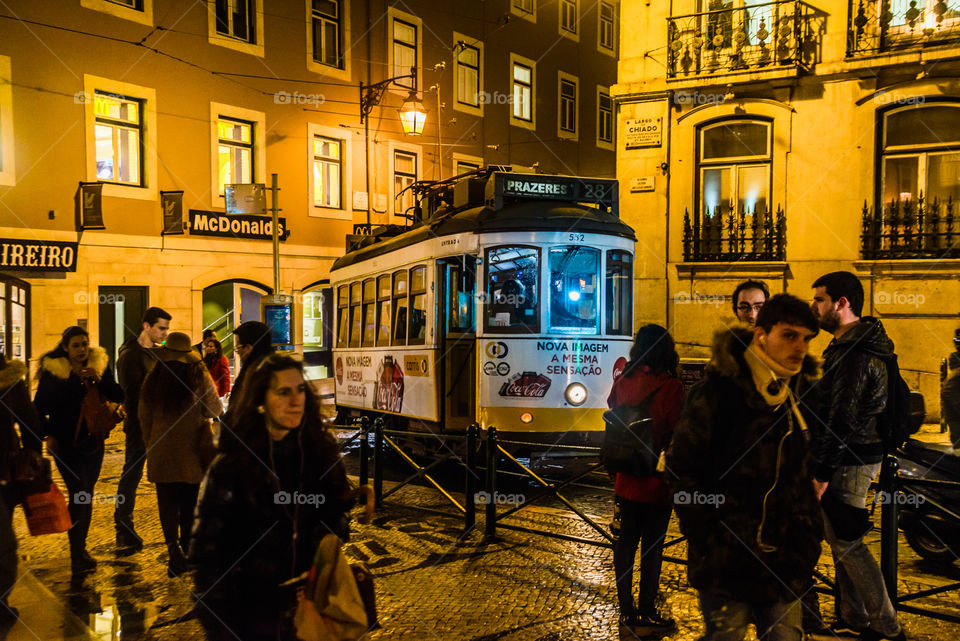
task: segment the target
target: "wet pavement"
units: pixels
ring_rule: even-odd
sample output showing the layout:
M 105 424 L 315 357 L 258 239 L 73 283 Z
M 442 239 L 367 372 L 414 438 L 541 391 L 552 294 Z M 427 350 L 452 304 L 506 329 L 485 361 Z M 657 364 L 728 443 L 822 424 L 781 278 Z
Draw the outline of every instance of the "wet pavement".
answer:
M 368 634 L 371 641 L 390 639 L 497 641 L 544 641 L 633 639 L 632 633 L 618 630 L 611 550 L 499 527 L 495 539 L 483 537 L 483 508 L 478 506 L 476 530 L 464 536 L 462 519 L 453 506 L 432 489 L 407 486 L 391 496 L 370 525 L 357 525 L 346 547 L 348 556 L 367 564 L 375 574 L 381 628 Z M 153 484 L 142 482 L 138 495 L 134 521 L 146 544 L 142 552 L 122 557 L 115 554 L 111 503 L 122 462 L 122 434 L 117 430 L 109 441 L 87 548 L 100 563 L 95 572 L 79 582 L 71 579 L 66 534 L 30 538 L 20 509 L 15 516 L 23 572 L 10 601 L 21 609 L 21 620 L 8 635 L 8 640 L 103 639 L 183 641 L 204 638 L 201 628 L 191 613 L 191 581 L 167 578 L 165 548 L 159 526 Z M 664 561 L 661 589 L 667 611 L 678 621 L 678 630 L 666 639 L 692 641 L 702 634 L 699 608 L 682 564 Z M 554 499 L 529 505 L 504 523 L 597 540 L 599 535 Z M 910 551 L 901 536 L 900 593 L 912 592 L 960 581 L 960 563 L 931 567 Z M 611 492 L 598 476 L 589 478 L 591 487 L 569 488 L 562 493 L 599 524 L 608 524 L 612 513 Z M 922 641 L 960 638 L 960 626 L 910 614 L 900 615 L 910 638 Z M 939 612 L 960 615 L 960 599 L 955 591 L 916 602 Z M 530 500 L 537 492 L 531 484 L 515 480 L 501 483 L 499 490 Z M 818 569 L 828 576 L 834 575 L 827 549 Z M 387 473 L 386 490 L 409 470 Z M 669 556 L 685 557 L 682 542 L 666 551 Z M 828 619 L 833 605 L 831 597 L 822 596 L 823 610 Z M 879 529 L 867 538 L 878 556 Z M 559 473 L 560 465 L 540 465 L 541 473 Z M 412 506 L 445 511 L 451 516 L 424 512 Z M 348 467 L 356 471 L 355 455 L 348 455 Z M 679 536 L 674 520 L 667 538 Z M 462 493 L 453 496 L 463 504 Z M 928 439 L 938 439 L 931 429 Z

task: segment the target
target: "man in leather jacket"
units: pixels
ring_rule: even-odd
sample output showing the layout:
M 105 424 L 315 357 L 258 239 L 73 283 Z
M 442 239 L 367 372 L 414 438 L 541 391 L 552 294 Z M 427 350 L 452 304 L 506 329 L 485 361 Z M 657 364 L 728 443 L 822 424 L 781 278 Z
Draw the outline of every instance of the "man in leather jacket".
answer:
M 838 627 L 859 633 L 864 641 L 905 638 L 889 597 L 878 564 L 863 542 L 863 538 L 872 528 L 866 504 L 870 484 L 878 474 L 883 457 L 883 442 L 877 431 L 877 419 L 885 407 L 888 393 L 887 362 L 894 353 L 894 346 L 878 319 L 861 316 L 864 299 L 863 286 L 851 272 L 839 271 L 824 275 L 813 283 L 814 293 L 811 307 L 823 329 L 833 334 L 834 338 L 823 353 L 823 376 L 816 385 L 813 403 L 818 418 L 814 446 L 814 483 L 825 515 L 826 537 L 833 555 L 840 595 Z

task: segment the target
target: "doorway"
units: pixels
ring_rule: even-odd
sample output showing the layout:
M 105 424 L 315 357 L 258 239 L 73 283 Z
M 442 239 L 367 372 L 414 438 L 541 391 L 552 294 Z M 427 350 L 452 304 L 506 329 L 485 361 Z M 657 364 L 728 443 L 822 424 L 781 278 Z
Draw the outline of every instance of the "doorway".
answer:
M 109 357 L 109 365 L 114 371 L 119 350 L 123 343 L 141 332 L 143 315 L 147 308 L 148 287 L 120 286 L 101 286 L 98 290 L 99 345 L 105 349 Z
M 439 353 L 444 355 L 439 361 L 441 366 L 440 379 L 443 391 L 441 400 L 444 430 L 465 430 L 476 418 L 476 316 L 475 312 L 476 294 L 475 257 L 464 256 L 438 262 L 440 286 L 437 291 L 442 292 L 440 304 L 440 336 Z

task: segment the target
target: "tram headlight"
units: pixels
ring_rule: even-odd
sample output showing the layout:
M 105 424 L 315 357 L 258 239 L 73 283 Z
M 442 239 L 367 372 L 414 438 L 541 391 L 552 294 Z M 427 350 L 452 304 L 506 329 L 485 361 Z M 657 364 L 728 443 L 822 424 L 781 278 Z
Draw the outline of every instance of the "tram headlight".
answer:
M 564 394 L 567 401 L 570 405 L 576 406 L 580 406 L 586 401 L 588 394 L 586 387 L 582 383 L 576 382 L 570 384 L 566 389 Z
M 525 412 L 521 414 L 520 419 L 522 423 L 528 424 L 532 422 L 533 420 L 533 415 L 529 412 Z

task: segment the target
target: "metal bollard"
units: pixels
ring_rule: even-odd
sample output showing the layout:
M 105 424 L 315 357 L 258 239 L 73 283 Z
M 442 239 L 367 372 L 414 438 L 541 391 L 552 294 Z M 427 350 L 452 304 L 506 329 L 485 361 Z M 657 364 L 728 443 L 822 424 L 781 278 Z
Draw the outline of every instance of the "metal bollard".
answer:
M 495 427 L 492 426 L 488 428 L 486 460 L 487 465 L 486 486 L 487 499 L 485 515 L 485 535 L 488 537 L 495 537 L 496 533 L 496 504 L 494 498 L 496 495 L 496 480 L 497 472 L 496 467 L 498 458 L 497 431 Z
M 382 506 L 383 486 L 383 466 L 385 462 L 383 459 L 383 454 L 384 436 L 383 432 L 384 426 L 382 417 L 377 417 L 374 422 L 375 437 L 374 452 L 374 484 L 375 504 L 378 508 Z
M 360 432 L 361 436 L 360 445 L 360 458 L 359 481 L 360 485 L 365 485 L 369 483 L 369 471 L 368 467 L 369 451 L 368 435 L 369 433 L 369 417 L 363 416 L 360 421 Z
M 885 493 L 886 500 L 881 504 L 881 570 L 889 597 L 895 608 L 897 604 L 898 577 L 898 505 L 896 500 L 897 482 L 897 474 L 899 467 L 899 461 L 895 456 L 887 455 L 884 459 L 880 477 L 880 491 Z
M 476 448 L 479 436 L 479 427 L 475 422 L 468 427 L 466 443 L 466 470 L 465 493 L 465 512 L 464 533 L 472 530 L 475 526 L 475 514 L 476 510 L 475 501 L 475 497 L 477 490 Z

